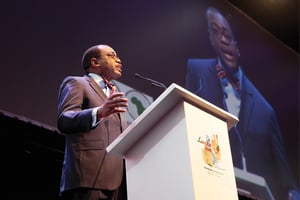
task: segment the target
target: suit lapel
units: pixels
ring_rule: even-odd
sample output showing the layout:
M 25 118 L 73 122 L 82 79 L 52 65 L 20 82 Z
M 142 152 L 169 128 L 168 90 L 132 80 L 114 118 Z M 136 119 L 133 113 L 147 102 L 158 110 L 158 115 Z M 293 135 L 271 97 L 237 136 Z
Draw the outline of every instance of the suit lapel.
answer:
M 239 118 L 238 129 L 239 129 L 243 139 L 243 144 L 246 141 L 248 136 L 242 133 L 246 133 L 248 129 L 249 123 L 249 119 L 253 118 L 251 116 L 254 109 L 255 104 L 253 94 L 251 89 L 248 88 L 252 88 L 246 76 L 243 75 L 242 81 L 243 87 L 242 85 L 243 88 L 241 92 L 241 103 L 242 101 L 241 108 Z
M 207 83 L 206 87 L 203 89 L 205 90 L 204 94 L 208 95 L 207 96 L 206 98 L 215 105 L 223 109 L 225 108 L 223 100 L 223 93 L 220 80 L 219 79 L 217 76 L 217 73 L 215 68 L 216 62 L 217 61 L 213 62 L 212 62 L 209 68 L 208 67 L 209 71 L 208 76 L 203 78 L 207 78 L 208 79 L 203 82 Z M 215 91 L 216 92 L 211 92 L 211 91 Z
M 85 76 L 85 78 L 89 83 L 90 87 L 97 93 L 102 100 L 105 100 L 107 97 L 105 93 L 104 93 L 102 89 L 91 77 L 87 76 Z

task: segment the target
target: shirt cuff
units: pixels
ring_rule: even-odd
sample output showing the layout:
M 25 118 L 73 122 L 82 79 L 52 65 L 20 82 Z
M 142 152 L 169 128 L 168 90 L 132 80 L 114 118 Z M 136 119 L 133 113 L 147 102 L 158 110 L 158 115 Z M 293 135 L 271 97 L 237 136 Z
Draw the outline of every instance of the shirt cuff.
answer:
M 97 111 L 99 108 L 100 107 L 95 107 L 92 111 L 92 128 L 98 127 L 96 126 L 104 119 L 102 118 L 97 121 Z

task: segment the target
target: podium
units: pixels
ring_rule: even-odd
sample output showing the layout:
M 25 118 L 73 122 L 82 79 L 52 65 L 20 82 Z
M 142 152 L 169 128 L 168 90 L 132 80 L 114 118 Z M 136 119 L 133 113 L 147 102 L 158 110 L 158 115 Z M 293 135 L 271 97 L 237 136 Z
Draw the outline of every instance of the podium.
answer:
M 238 194 L 235 179 L 228 134 L 228 130 L 239 121 L 236 117 L 225 111 L 204 100 L 176 84 L 172 83 L 145 111 L 130 124 L 126 130 L 107 147 L 107 152 L 123 156 L 126 162 L 127 191 L 129 200 L 211 200 L 229 199 L 234 200 L 238 200 Z

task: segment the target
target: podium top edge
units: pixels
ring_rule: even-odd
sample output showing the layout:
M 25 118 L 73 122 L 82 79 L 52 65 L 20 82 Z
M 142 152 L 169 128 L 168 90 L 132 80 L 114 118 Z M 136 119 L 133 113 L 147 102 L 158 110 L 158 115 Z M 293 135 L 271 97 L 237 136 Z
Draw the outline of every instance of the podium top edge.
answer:
M 204 106 L 209 107 L 209 110 L 214 113 L 219 117 L 223 118 L 224 119 L 228 122 L 231 121 L 232 125 L 229 125 L 229 129 L 230 128 L 240 120 L 237 117 L 230 113 L 218 107 L 206 100 L 191 92 L 179 85 L 175 83 L 172 83 L 167 89 L 165 92 L 167 93 L 171 93 L 173 91 L 177 92 L 178 94 L 182 95 L 183 100 L 187 101 L 187 102 L 195 104 L 201 107 Z M 160 95 L 163 96 L 163 95 L 164 94 Z
M 126 128 L 124 132 L 115 139 L 107 148 L 107 152 L 123 155 L 128 149 L 132 145 L 143 135 L 143 132 L 147 131 L 152 125 L 158 122 L 160 118 L 164 116 L 171 109 L 180 102 L 184 101 L 193 105 L 217 117 L 226 122 L 229 130 L 233 126 L 238 122 L 238 118 L 231 114 L 214 105 L 207 101 L 192 93 L 175 83 L 172 83 L 153 103 Z

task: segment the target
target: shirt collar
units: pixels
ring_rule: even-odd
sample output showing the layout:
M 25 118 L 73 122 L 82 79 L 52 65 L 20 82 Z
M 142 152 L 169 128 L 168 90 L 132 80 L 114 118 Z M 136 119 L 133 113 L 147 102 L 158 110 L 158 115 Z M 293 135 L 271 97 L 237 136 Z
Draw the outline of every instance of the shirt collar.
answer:
M 100 88 L 105 88 L 106 86 L 105 82 L 102 77 L 97 74 L 93 73 L 88 73 L 89 78 L 90 77 L 97 83 L 102 87 Z
M 237 71 L 233 74 L 231 75 L 236 78 L 241 82 L 242 76 L 242 71 L 240 66 L 239 66 Z M 217 64 L 223 68 L 224 70 L 224 68 L 220 60 L 220 58 L 218 58 L 218 60 Z
M 88 73 L 88 77 L 89 76 L 93 79 L 98 83 L 102 81 L 104 79 L 102 77 L 94 73 Z

